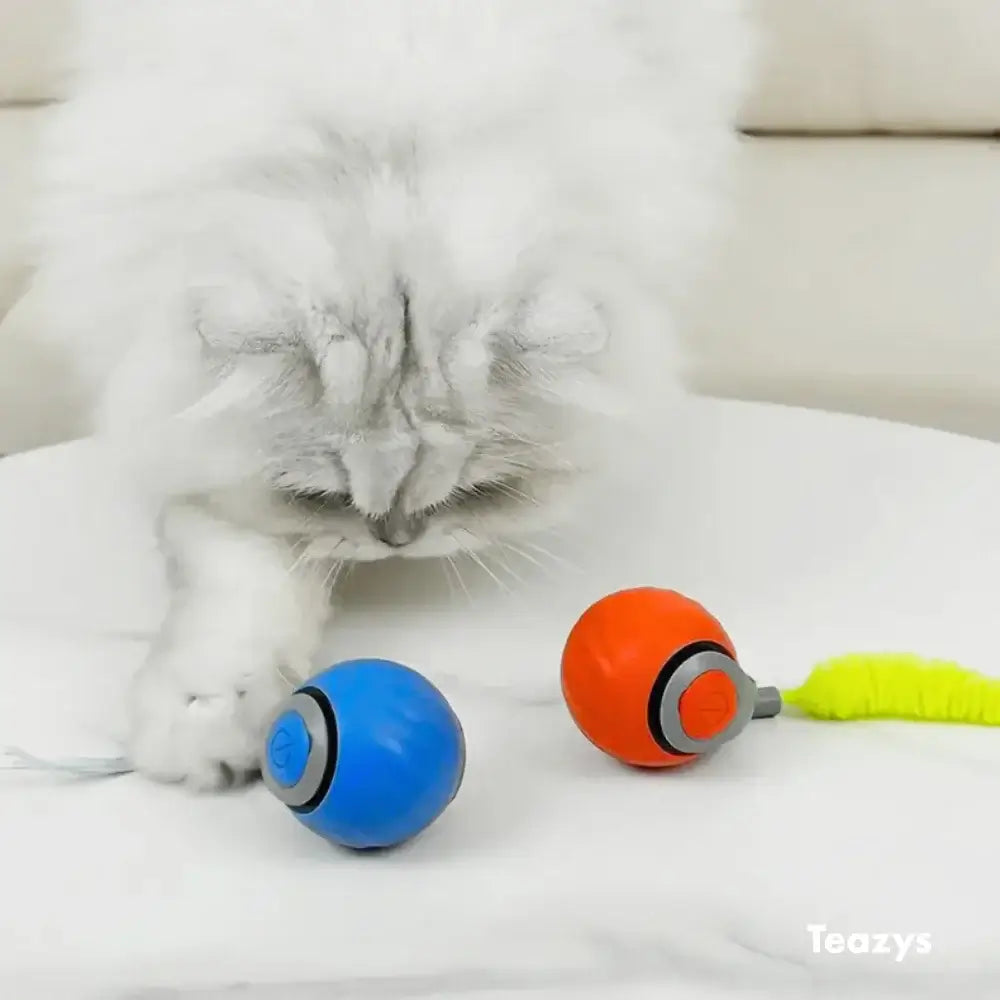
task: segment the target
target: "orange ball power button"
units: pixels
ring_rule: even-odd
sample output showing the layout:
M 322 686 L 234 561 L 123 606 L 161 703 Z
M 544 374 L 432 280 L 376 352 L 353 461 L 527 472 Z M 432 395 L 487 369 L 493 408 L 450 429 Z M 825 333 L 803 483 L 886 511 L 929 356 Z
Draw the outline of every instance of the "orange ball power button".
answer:
M 710 740 L 725 730 L 737 713 L 739 697 L 735 684 L 722 670 L 710 670 L 695 678 L 681 695 L 678 703 L 681 726 L 688 737 L 697 740 Z

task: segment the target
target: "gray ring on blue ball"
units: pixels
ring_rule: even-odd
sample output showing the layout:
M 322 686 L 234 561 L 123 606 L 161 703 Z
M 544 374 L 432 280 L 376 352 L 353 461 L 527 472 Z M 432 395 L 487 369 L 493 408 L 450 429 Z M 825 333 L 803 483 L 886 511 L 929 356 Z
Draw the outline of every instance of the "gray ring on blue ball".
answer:
M 301 778 L 295 785 L 285 786 L 276 781 L 270 772 L 265 748 L 261 769 L 262 779 L 269 790 L 288 807 L 295 808 L 305 805 L 315 796 L 322 782 L 330 751 L 326 720 L 318 703 L 308 694 L 296 692 L 281 702 L 271 715 L 264 731 L 266 741 L 273 726 L 278 719 L 290 711 L 296 712 L 303 720 L 310 738 L 310 748 L 306 766 Z

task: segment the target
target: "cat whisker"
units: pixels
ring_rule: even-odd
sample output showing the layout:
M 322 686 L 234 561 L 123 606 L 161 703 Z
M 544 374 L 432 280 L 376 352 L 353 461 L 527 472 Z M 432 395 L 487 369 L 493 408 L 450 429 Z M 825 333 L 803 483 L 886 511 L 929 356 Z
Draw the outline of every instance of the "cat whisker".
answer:
M 463 578 L 460 569 L 455 559 L 454 555 L 449 554 L 446 558 L 446 564 L 454 574 L 457 581 L 467 600 L 471 603 L 471 595 Z
M 552 572 L 552 566 L 544 564 L 541 560 L 530 554 L 512 543 L 506 541 L 499 544 L 504 548 L 537 568 L 546 572 Z
M 502 593 L 506 595 L 510 593 L 510 589 L 506 583 L 485 563 L 478 553 L 470 549 L 466 549 L 464 554 L 469 558 L 491 578 L 496 584 Z M 473 533 L 467 532 L 471 535 Z
M 502 557 L 502 548 L 498 548 L 493 552 L 502 569 L 507 573 L 518 583 L 524 587 L 527 582 L 518 574 L 514 570 L 507 560 Z M 484 559 L 486 555 L 484 552 Z
M 456 594 L 454 583 L 449 568 L 448 556 L 440 560 L 442 571 L 448 587 L 450 598 L 454 601 Z
M 496 484 L 497 490 L 515 500 L 536 506 L 540 505 L 538 499 L 530 495 L 508 483 L 499 480 Z
M 323 589 L 332 591 L 336 584 L 346 564 L 346 560 L 334 560 L 323 581 Z
M 533 449 L 552 449 L 558 447 L 558 443 L 550 441 L 545 442 L 529 438 L 517 432 L 507 428 L 501 427 L 493 432 L 490 436 L 490 440 L 500 443 L 507 443 L 514 442 L 525 445 Z
M 575 572 L 582 572 L 582 567 L 570 559 L 554 552 L 537 543 L 523 539 L 519 541 L 521 547 L 529 549 L 542 557 L 550 560 L 555 564 L 574 571 Z M 522 552 L 521 555 L 527 555 Z
M 301 567 L 304 562 L 308 559 L 310 550 L 310 540 L 305 538 L 300 540 L 292 546 L 294 552 L 297 547 L 299 551 L 288 568 L 288 575 L 293 576 Z

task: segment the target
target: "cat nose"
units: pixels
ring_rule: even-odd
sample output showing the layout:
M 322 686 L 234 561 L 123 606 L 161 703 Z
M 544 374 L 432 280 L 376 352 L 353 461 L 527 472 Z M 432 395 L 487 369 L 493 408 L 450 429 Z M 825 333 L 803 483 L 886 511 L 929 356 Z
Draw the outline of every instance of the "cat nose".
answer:
M 374 538 L 393 548 L 399 548 L 414 542 L 425 532 L 427 525 L 427 515 L 422 512 L 408 514 L 394 507 L 388 514 L 369 520 L 369 529 Z

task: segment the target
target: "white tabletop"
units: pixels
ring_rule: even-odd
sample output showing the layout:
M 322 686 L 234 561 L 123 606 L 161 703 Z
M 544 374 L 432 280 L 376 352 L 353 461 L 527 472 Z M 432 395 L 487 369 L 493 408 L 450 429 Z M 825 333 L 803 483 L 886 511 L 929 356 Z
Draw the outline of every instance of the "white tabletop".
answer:
M 201 997 L 508 997 L 695 998 L 995 995 L 997 919 L 1000 730 L 901 723 L 824 723 L 787 717 L 753 723 L 740 738 L 691 768 L 651 774 L 627 770 L 599 754 L 574 730 L 558 692 L 558 658 L 569 626 L 592 600 L 618 587 L 651 584 L 682 590 L 704 603 L 727 626 L 746 669 L 762 683 L 794 684 L 819 659 L 850 650 L 906 650 L 952 658 L 997 675 L 994 605 L 1000 566 L 1000 452 L 992 444 L 861 419 L 749 404 L 691 401 L 644 469 L 594 501 L 580 526 L 542 544 L 568 563 L 544 570 L 510 554 L 493 566 L 508 592 L 471 565 L 462 571 L 470 594 L 450 588 L 441 566 L 384 564 L 352 575 L 326 648 L 327 660 L 370 654 L 403 659 L 438 682 L 463 720 L 470 757 L 456 803 L 423 836 L 396 852 L 362 857 L 332 848 L 301 827 L 261 788 L 201 798 L 134 777 L 75 782 L 22 773 L 0 773 L 0 996 Z M 111 469 L 89 443 L 0 461 L 0 739 L 45 755 L 113 753 L 122 689 L 163 609 L 163 585 L 145 511 L 125 501 Z M 847 934 L 930 934 L 929 954 L 815 954 L 807 925 Z

